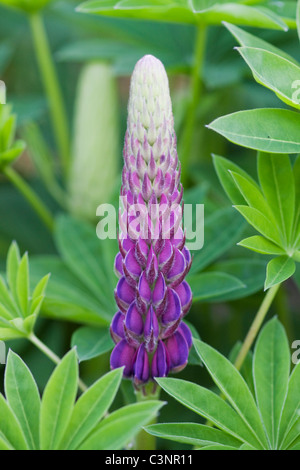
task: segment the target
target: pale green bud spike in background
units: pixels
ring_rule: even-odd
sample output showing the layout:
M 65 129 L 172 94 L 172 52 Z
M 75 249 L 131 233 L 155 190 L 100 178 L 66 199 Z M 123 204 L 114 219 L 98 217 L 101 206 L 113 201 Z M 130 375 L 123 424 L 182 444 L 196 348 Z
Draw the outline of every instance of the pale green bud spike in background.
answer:
M 75 215 L 85 219 L 92 220 L 96 219 L 96 209 L 100 204 L 109 202 L 111 196 L 114 190 L 118 174 L 118 162 L 120 157 L 119 126 L 118 103 L 117 85 L 110 65 L 102 63 L 91 63 L 85 67 L 80 78 L 77 97 L 74 131 L 73 156 L 69 181 L 69 204 L 71 212 Z

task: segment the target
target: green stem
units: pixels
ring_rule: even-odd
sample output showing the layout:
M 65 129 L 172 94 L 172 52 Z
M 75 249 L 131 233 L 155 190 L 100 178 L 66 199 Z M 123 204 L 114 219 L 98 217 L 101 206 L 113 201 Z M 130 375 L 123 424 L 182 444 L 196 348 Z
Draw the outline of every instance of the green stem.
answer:
M 67 118 L 63 102 L 63 99 L 57 75 L 53 61 L 49 44 L 42 17 L 39 13 L 34 13 L 29 16 L 30 24 L 38 63 L 48 98 L 51 114 L 53 127 L 55 134 L 57 143 L 61 158 L 64 173 L 67 177 L 70 160 L 69 137 L 69 132 Z
M 187 112 L 186 122 L 181 141 L 181 147 L 182 179 L 183 185 L 186 183 L 188 172 L 191 153 L 193 136 L 196 122 L 196 113 L 203 89 L 203 83 L 202 79 L 205 54 L 207 26 L 203 25 L 198 25 L 196 38 L 194 58 L 194 64 L 192 72 L 191 97 Z
M 61 359 L 50 349 L 32 333 L 31 333 L 29 337 L 28 336 L 29 341 L 33 344 L 51 360 L 54 364 L 58 365 L 61 361 Z M 85 385 L 83 381 L 79 378 L 78 383 L 78 385 L 81 391 L 84 392 L 89 388 Z
M 53 232 L 54 224 L 53 217 L 48 209 L 42 201 L 32 189 L 20 175 L 11 167 L 7 166 L 2 171 L 6 176 L 15 186 L 22 194 L 27 200 L 39 216 L 49 230 Z
M 267 293 L 261 305 L 253 322 L 245 339 L 241 349 L 234 364 L 237 369 L 240 370 L 249 351 L 256 338 L 258 333 L 265 318 L 276 295 L 279 289 L 280 284 L 276 284 L 278 285 L 272 287 Z
M 138 434 L 135 439 L 135 450 L 156 450 L 156 437 L 147 433 L 147 432 L 142 429 Z M 136 392 L 136 397 L 138 402 L 150 400 L 155 400 L 159 398 L 161 387 L 157 387 L 154 393 L 147 393 L 145 394 L 141 392 Z M 155 417 L 148 425 L 156 424 L 157 419 Z M 153 382 L 149 385 L 153 388 Z

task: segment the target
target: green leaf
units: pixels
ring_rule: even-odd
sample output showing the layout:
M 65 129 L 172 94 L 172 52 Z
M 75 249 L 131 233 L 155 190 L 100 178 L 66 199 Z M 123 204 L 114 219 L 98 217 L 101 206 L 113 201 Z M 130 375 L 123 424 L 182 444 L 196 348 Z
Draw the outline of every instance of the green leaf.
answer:
M 0 414 L 1 418 L 0 423 L 0 438 L 6 442 L 9 446 L 17 450 L 27 450 L 28 448 L 20 425 L 15 415 L 8 404 L 0 393 Z
M 105 241 L 101 241 L 97 238 L 96 231 L 88 224 L 74 219 L 68 216 L 62 215 L 57 220 L 55 236 L 58 248 L 65 263 L 75 275 L 101 302 L 109 311 L 115 307 L 113 295 L 115 284 L 113 277 L 111 266 L 105 266 L 105 257 L 103 254 L 105 250 Z
M 280 49 L 265 41 L 259 37 L 255 36 L 232 24 L 226 22 L 222 22 L 225 26 L 237 40 L 241 46 L 256 48 L 263 49 L 267 51 L 271 52 L 292 62 L 297 64 L 297 61 L 291 56 Z
M 297 5 L 296 16 L 297 30 L 299 39 L 300 41 L 300 4 L 299 0 L 298 0 Z
M 214 445 L 206 446 L 198 450 L 208 450 L 210 451 L 215 450 L 228 451 L 237 450 L 237 448 L 231 446 L 219 445 L 215 444 L 217 445 Z
M 232 3 L 222 0 L 194 0 L 190 1 L 186 0 L 155 0 L 144 2 L 137 0 L 107 0 L 104 2 L 101 0 L 92 0 L 80 5 L 76 10 L 85 13 L 91 13 L 109 16 L 173 22 L 188 23 L 195 24 L 199 23 L 212 24 L 220 24 L 222 20 L 245 25 L 278 29 L 286 29 L 286 25 L 280 17 L 270 10 L 266 8 L 256 7 L 240 4 L 241 2 Z
M 273 221 L 275 222 L 272 212 L 270 208 L 263 195 L 261 190 L 247 178 L 235 172 L 230 171 L 232 177 L 236 185 L 246 201 L 249 206 L 255 208 Z
M 290 354 L 288 341 L 284 329 L 278 320 L 275 318 L 268 322 L 261 332 L 256 343 L 253 361 L 253 370 L 257 403 L 269 438 L 271 449 L 277 449 L 279 428 L 283 407 L 288 389 L 288 385 L 290 368 Z
M 76 347 L 79 360 L 79 362 L 86 361 L 99 356 L 112 349 L 114 344 L 111 338 L 110 333 L 108 328 L 103 329 L 99 329 L 94 327 L 82 327 L 75 332 L 72 337 L 72 347 Z
M 216 444 L 229 445 L 236 447 L 240 447 L 240 441 L 225 433 L 217 429 L 204 425 L 193 423 L 166 423 L 162 424 L 157 424 L 148 426 L 144 429 L 149 433 L 157 437 L 170 440 L 181 443 L 189 444 L 195 446 L 204 446 Z
M 72 349 L 64 358 L 54 371 L 46 387 L 43 395 L 41 407 L 40 434 L 41 450 L 56 450 L 69 423 L 72 413 L 74 403 L 77 392 L 78 378 L 78 370 L 76 352 Z
M 262 213 L 258 210 L 252 207 L 246 206 L 234 206 L 243 216 L 247 221 L 251 225 L 264 236 L 272 241 L 276 244 L 281 245 L 280 234 L 279 236 L 278 228 Z
M 28 313 L 29 293 L 29 271 L 28 254 L 26 253 L 21 259 L 17 275 L 17 279 L 16 281 L 18 300 L 21 311 L 24 317 L 26 317 Z
M 295 262 L 290 258 L 286 256 L 282 256 L 275 258 L 270 261 L 267 266 L 267 274 L 265 284 L 265 290 L 266 290 L 278 284 L 283 282 L 288 279 L 294 274 L 296 267 Z
M 300 154 L 296 159 L 296 160 L 293 167 L 294 183 L 295 189 L 295 216 L 294 221 L 293 238 L 295 241 L 294 245 L 297 249 L 299 247 L 300 233 Z
M 261 259 L 245 258 L 241 258 L 232 260 L 222 261 L 212 266 L 212 269 L 218 271 L 223 271 L 238 278 L 247 287 L 241 288 L 241 289 L 215 298 L 215 301 L 223 301 L 237 299 L 247 297 L 252 294 L 261 290 L 264 286 L 266 266 L 266 261 Z
M 81 446 L 79 450 L 118 450 L 124 448 L 127 443 L 140 431 L 141 427 L 149 423 L 156 415 L 164 403 L 157 401 L 145 401 L 126 406 L 116 411 L 98 425 L 93 432 Z
M 241 193 L 236 186 L 231 176 L 230 171 L 237 173 L 245 178 L 250 182 L 254 184 L 259 189 L 257 183 L 243 170 L 240 167 L 229 160 L 221 156 L 213 155 L 213 160 L 214 166 L 220 181 L 223 187 L 229 198 L 233 204 L 245 204 L 245 200 Z
M 6 268 L 7 272 L 7 280 L 11 291 L 14 297 L 17 298 L 17 277 L 20 260 L 20 256 L 19 249 L 16 243 L 14 242 L 13 242 L 10 247 L 8 252 L 7 259 L 7 264 Z
M 190 382 L 172 378 L 160 378 L 156 380 L 161 387 L 168 393 L 185 406 L 213 423 L 220 429 L 229 434 L 237 439 L 259 447 L 259 443 L 257 439 L 241 417 L 235 411 L 232 407 L 221 398 L 210 390 Z
M 253 396 L 255 395 L 254 384 L 252 372 L 253 358 L 253 354 L 251 350 L 249 350 L 240 370 L 240 373 L 245 380 Z M 242 344 L 239 340 L 232 349 L 228 357 L 231 363 L 234 364 L 237 358 L 242 346 Z
M 300 67 L 293 62 L 290 61 L 271 52 L 261 49 L 250 47 L 243 47 L 237 49 L 251 69 L 254 77 L 256 81 L 274 92 L 284 103 L 297 109 L 300 109 L 300 101 L 298 98 L 298 91 L 294 89 L 299 87 L 300 83 L 299 79 L 300 73 Z
M 289 156 L 287 155 L 278 155 L 259 153 L 258 158 L 258 170 L 259 180 L 266 199 L 273 212 L 274 215 L 283 235 L 283 239 L 287 247 L 292 242 L 291 238 L 294 220 L 295 204 L 295 192 L 293 172 Z
M 269 240 L 261 236 L 254 236 L 247 238 L 238 243 L 238 245 L 249 249 L 256 252 L 267 255 L 282 255 L 285 253 L 284 250 L 277 245 L 273 243 Z
M 42 314 L 55 319 L 76 322 L 83 324 L 90 324 L 100 326 L 109 326 L 111 319 L 111 311 L 105 310 L 101 304 L 91 292 L 86 287 L 65 265 L 59 257 L 51 256 L 32 258 L 30 265 L 32 286 L 40 280 L 44 273 L 50 271 L 51 275 L 47 289 L 47 295 L 43 303 Z
M 300 120 L 300 115 L 293 111 L 282 109 L 274 109 L 268 108 L 266 109 L 257 109 L 237 112 L 217 119 L 207 126 L 209 128 L 219 133 L 235 144 L 261 151 L 276 153 L 296 153 L 300 152 L 300 138 L 299 134 Z
M 205 232 L 205 243 L 203 248 L 195 252 L 190 273 L 193 274 L 202 270 L 215 260 L 217 259 L 237 242 L 238 242 L 245 228 L 245 223 L 239 215 L 235 213 L 231 206 L 216 211 L 205 219 L 205 224 L 204 228 Z
M 5 376 L 5 392 L 8 403 L 18 420 L 21 426 L 28 445 L 29 449 L 34 450 L 39 449 L 39 427 L 40 405 L 40 398 L 38 389 L 35 381 L 30 371 L 19 356 L 9 350 Z
M 188 277 L 188 281 L 192 290 L 193 294 L 193 301 L 196 302 L 201 300 L 204 301 L 213 301 L 215 297 L 226 294 L 245 287 L 245 286 L 240 280 L 235 277 L 225 273 L 217 272 L 207 272 Z
M 279 440 L 279 445 L 280 449 L 286 448 L 293 442 L 288 439 L 289 433 L 297 420 L 299 421 L 300 399 L 299 391 L 300 387 L 300 361 L 295 367 L 289 379 L 288 390 L 280 423 Z
M 122 378 L 123 368 L 112 371 L 103 376 L 80 397 L 75 406 L 68 426 L 63 439 L 59 447 L 63 450 L 75 450 L 83 441 L 95 427 L 107 411 L 114 399 L 119 387 Z
M 233 364 L 218 352 L 208 345 L 196 339 L 194 343 L 196 350 L 215 383 L 226 397 L 230 404 L 236 411 L 262 447 L 267 448 L 268 446 L 263 426 L 253 397 L 246 383 Z

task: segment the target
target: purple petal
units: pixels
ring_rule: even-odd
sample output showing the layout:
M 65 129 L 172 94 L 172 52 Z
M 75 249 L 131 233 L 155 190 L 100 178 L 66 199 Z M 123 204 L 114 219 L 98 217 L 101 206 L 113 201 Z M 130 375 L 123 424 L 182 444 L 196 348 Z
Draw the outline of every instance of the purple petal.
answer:
M 168 375 L 170 365 L 170 361 L 168 352 L 163 342 L 159 340 L 157 348 L 152 360 L 151 373 L 153 378 L 156 377 L 164 377 Z
M 123 258 L 120 252 L 116 256 L 114 265 L 116 274 L 119 278 L 123 276 L 124 275 L 123 270 Z
M 183 282 L 174 288 L 180 299 L 182 310 L 184 314 L 186 314 L 190 308 L 192 301 L 192 292 L 189 285 L 186 281 L 183 281 Z
M 159 255 L 159 266 L 161 270 L 164 274 L 168 272 L 171 268 L 174 256 L 174 253 L 172 245 L 170 241 L 169 240 L 165 240 L 165 242 L 164 246 Z
M 152 295 L 152 301 L 155 306 L 157 306 L 161 304 L 165 297 L 167 289 L 164 277 L 162 273 L 159 273 Z
M 185 338 L 181 332 L 177 331 L 172 336 L 165 341 L 165 345 L 169 354 L 170 360 L 170 370 L 174 372 L 178 372 L 182 370 L 186 366 L 188 359 L 189 350 L 187 342 Z
M 124 329 L 124 320 L 125 318 L 123 314 L 119 311 L 114 316 L 111 324 L 110 331 L 113 340 L 116 344 L 125 338 Z
M 150 375 L 150 368 L 148 355 L 146 351 L 145 352 L 145 348 L 144 344 L 141 344 L 138 350 L 134 366 L 134 381 L 137 385 L 146 383 L 149 381 Z
M 110 360 L 111 369 L 115 369 L 120 367 L 125 366 L 123 374 L 126 377 L 130 377 L 133 372 L 133 364 L 136 352 L 135 348 L 129 346 L 125 339 L 116 345 L 112 352 Z
M 179 326 L 178 330 L 184 337 L 186 341 L 189 348 L 190 350 L 191 348 L 193 343 L 192 338 L 192 334 L 190 328 L 183 322 L 181 322 Z
M 146 343 L 146 348 L 149 353 L 153 352 L 157 344 L 158 337 L 160 332 L 159 324 L 154 310 L 152 306 L 150 306 L 146 316 L 144 330 L 144 339 Z
M 119 307 L 121 311 L 126 311 L 131 303 L 132 303 L 135 297 L 135 292 L 134 288 L 129 285 L 124 276 L 118 282 L 115 294 L 116 300 Z
M 181 277 L 185 270 L 186 265 L 186 261 L 184 256 L 181 251 L 180 251 L 176 248 L 174 248 L 175 252 L 174 260 L 171 268 L 168 273 L 167 277 L 168 281 L 173 282 L 179 278 L 180 277 Z
M 137 308 L 135 302 L 132 302 L 126 314 L 125 319 L 125 325 L 127 330 L 137 336 L 138 336 L 142 335 L 144 328 L 144 323 L 142 317 Z
M 147 173 L 145 173 L 142 185 L 142 195 L 145 201 L 147 201 L 150 199 L 152 192 L 152 185 L 149 177 Z
M 146 275 L 144 271 L 140 277 L 138 289 L 139 295 L 145 302 L 150 303 L 151 299 L 151 289 L 146 278 Z
M 148 256 L 149 248 L 146 242 L 141 238 L 139 238 L 136 244 L 135 248 L 135 252 L 136 258 L 141 266 L 145 267 L 146 265 Z
M 136 258 L 135 253 L 135 248 L 132 248 L 127 254 L 125 260 L 125 265 L 127 269 L 127 270 L 133 277 L 137 278 L 140 276 L 141 272 L 141 268 Z
M 164 313 L 162 315 L 162 323 L 165 325 L 172 324 L 178 320 L 180 318 L 181 314 L 181 307 L 180 300 L 177 294 L 173 289 L 169 288 L 168 287 L 167 296 L 167 301 Z
M 146 274 L 147 280 L 150 286 L 152 286 L 157 278 L 158 274 L 158 262 L 152 246 L 151 245 L 146 268 Z

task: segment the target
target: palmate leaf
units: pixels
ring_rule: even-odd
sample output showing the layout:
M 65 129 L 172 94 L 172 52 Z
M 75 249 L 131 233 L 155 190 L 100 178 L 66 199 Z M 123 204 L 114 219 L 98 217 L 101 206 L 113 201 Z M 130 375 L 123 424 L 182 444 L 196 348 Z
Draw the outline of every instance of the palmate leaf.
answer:
M 229 402 L 230 406 L 221 398 L 209 390 L 187 381 L 168 378 L 156 379 L 163 389 L 181 403 L 212 422 L 221 431 L 221 435 L 215 432 L 209 427 L 192 423 L 168 423 L 148 426 L 146 430 L 150 433 L 163 438 L 199 446 L 205 449 L 224 449 L 228 448 L 244 450 L 269 449 L 283 449 L 298 448 L 300 436 L 299 394 L 300 380 L 300 362 L 295 368 L 289 379 L 290 357 L 287 335 L 278 320 L 274 318 L 265 325 L 257 341 L 254 357 L 253 376 L 255 387 L 255 397 L 251 393 L 241 375 L 227 359 L 208 345 L 198 340 L 194 340 L 195 348 L 215 383 Z M 241 443 L 225 441 L 230 436 Z
M 209 24 L 220 24 L 223 20 L 244 25 L 286 30 L 287 26 L 281 18 L 269 9 L 256 6 L 249 6 L 247 1 L 229 2 L 225 0 L 153 0 L 145 2 L 138 0 L 109 0 L 103 1 L 92 0 L 80 5 L 76 10 L 85 13 L 91 13 L 109 16 L 175 22 L 196 24 L 200 23 Z
M 32 332 L 43 302 L 49 277 L 48 275 L 38 279 L 37 285 L 33 287 L 33 293 L 31 294 L 30 284 L 29 263 L 27 252 L 21 259 L 18 245 L 14 241 L 10 247 L 7 258 L 7 263 L 6 276 L 7 284 L 1 276 L 0 279 L 0 339 L 5 340 L 24 337 L 28 337 Z
M 202 301 L 211 302 L 217 297 L 228 294 L 246 287 L 239 279 L 233 276 L 226 273 L 218 272 L 209 272 L 205 273 L 202 273 L 188 277 L 188 281 L 192 290 L 193 294 L 193 302 Z
M 146 403 L 139 403 L 123 408 L 103 419 L 115 397 L 123 376 L 123 368 L 116 369 L 103 376 L 81 395 L 75 404 L 78 385 L 78 364 L 75 350 L 71 350 L 56 367 L 47 384 L 41 402 L 36 384 L 28 368 L 18 356 L 10 351 L 6 368 L 5 381 L 6 399 L 0 394 L 0 409 L 1 413 L 0 428 L 0 450 L 75 450 L 81 447 L 96 450 L 103 445 L 103 449 L 118 449 L 124 447 L 128 440 L 132 439 L 142 426 L 146 424 L 153 418 L 164 403 L 156 401 L 150 401 Z
M 285 253 L 284 250 L 277 245 L 273 243 L 269 240 L 261 236 L 253 236 L 248 238 L 247 238 L 238 243 L 238 245 L 249 249 L 258 253 L 264 254 L 267 255 L 282 255 Z

